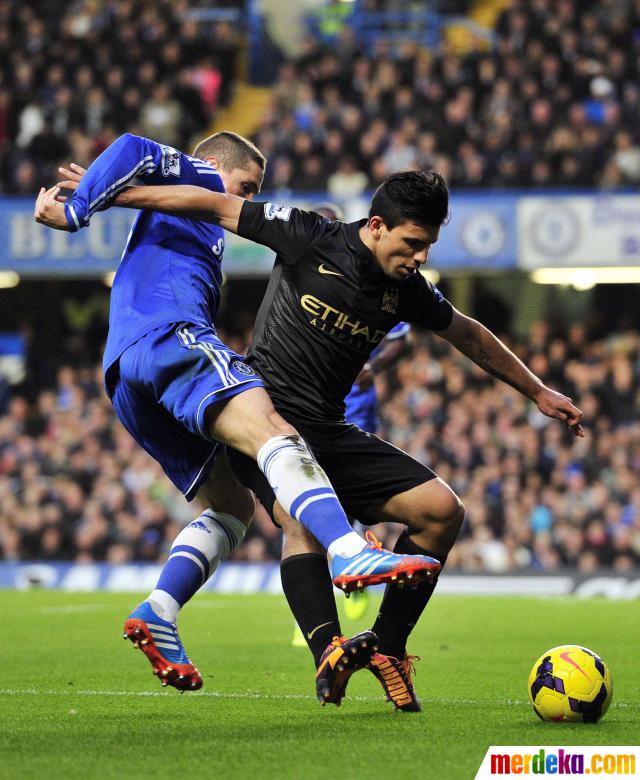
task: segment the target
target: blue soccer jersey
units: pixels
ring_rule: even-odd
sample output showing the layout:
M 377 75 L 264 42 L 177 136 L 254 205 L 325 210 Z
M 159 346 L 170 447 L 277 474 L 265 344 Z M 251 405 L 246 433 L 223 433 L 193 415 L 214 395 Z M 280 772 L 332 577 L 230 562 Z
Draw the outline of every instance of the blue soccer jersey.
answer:
M 111 295 L 109 331 L 103 362 L 105 374 L 126 348 L 157 327 L 172 323 L 186 322 L 211 327 L 219 307 L 224 234 L 218 225 L 152 212 L 140 212 L 135 220 L 116 274 Z M 120 191 L 137 177 L 149 184 L 193 184 L 218 192 L 225 191 L 221 177 L 209 163 L 148 139 L 125 133 L 99 156 L 84 176 L 71 202 L 65 208 L 68 224 L 75 230 L 87 226 L 93 214 L 109 205 Z
M 345 417 L 347 421 L 371 433 L 376 433 L 378 428 L 377 399 L 375 385 L 362 389 L 355 383 L 345 401 Z M 385 340 L 391 340 L 403 338 L 410 332 L 410 325 L 405 322 L 400 322 L 387 333 Z M 377 347 L 370 355 L 369 361 L 373 360 L 380 351 L 381 347 Z

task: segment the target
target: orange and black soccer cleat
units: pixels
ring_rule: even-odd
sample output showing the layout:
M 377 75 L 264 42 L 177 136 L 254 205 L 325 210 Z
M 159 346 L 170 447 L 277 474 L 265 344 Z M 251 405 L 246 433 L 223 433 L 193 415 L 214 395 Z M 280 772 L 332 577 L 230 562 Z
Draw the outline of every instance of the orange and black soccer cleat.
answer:
M 418 712 L 422 710 L 420 702 L 416 695 L 411 675 L 415 673 L 414 663 L 420 660 L 419 656 L 413 656 L 405 655 L 404 659 L 400 660 L 394 657 L 376 653 L 371 660 L 370 669 L 382 686 L 388 701 L 392 701 L 396 708 L 405 712 Z
M 141 649 L 151 664 L 154 673 L 160 680 L 163 686 L 171 685 L 181 692 L 199 690 L 203 683 L 202 677 L 187 655 L 177 631 L 177 626 L 162 619 L 154 612 L 148 602 L 144 602 L 125 620 L 123 637 L 130 640 L 136 648 Z
M 331 572 L 334 585 L 348 594 L 352 591 L 362 589 L 375 584 L 390 583 L 401 587 L 405 584 L 415 585 L 432 580 L 438 575 L 441 569 L 441 564 L 437 559 L 424 555 L 397 554 L 384 549 L 373 533 L 368 530 L 365 536 L 367 543 L 363 549 L 354 556 L 346 558 L 334 556 L 331 563 Z
M 349 638 L 335 636 L 321 656 L 316 675 L 316 690 L 318 698 L 322 706 L 330 702 L 339 707 L 344 696 L 349 679 L 353 673 L 369 665 L 378 645 L 378 637 L 371 631 L 366 631 Z

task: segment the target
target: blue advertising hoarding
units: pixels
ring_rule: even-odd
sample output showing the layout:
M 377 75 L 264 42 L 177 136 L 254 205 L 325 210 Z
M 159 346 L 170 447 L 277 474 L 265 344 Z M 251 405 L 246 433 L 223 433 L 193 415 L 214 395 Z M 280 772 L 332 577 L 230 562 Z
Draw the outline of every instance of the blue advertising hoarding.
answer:
M 495 270 L 560 265 L 564 266 L 625 264 L 636 265 L 640 262 L 640 196 L 633 194 L 582 193 L 578 194 L 555 193 L 551 195 L 484 191 L 452 194 L 450 205 L 451 220 L 441 230 L 439 241 L 432 250 L 430 263 L 438 270 Z M 51 230 L 33 222 L 33 199 L 0 197 L 0 271 L 11 270 L 23 276 L 100 276 L 116 269 L 136 212 L 115 208 L 93 216 L 90 229 L 74 234 Z M 228 276 L 264 276 L 270 274 L 274 256 L 270 250 L 228 233 L 226 243 L 224 270 Z M 278 204 L 308 208 L 327 199 L 325 192 L 315 195 L 283 192 L 260 197 Z M 367 215 L 369 201 L 366 196 L 343 204 L 347 220 L 354 220 Z

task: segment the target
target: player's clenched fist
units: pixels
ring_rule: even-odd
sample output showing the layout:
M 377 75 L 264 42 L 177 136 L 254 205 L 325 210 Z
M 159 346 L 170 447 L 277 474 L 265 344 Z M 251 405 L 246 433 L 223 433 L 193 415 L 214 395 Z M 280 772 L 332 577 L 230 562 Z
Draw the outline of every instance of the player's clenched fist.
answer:
M 64 210 L 64 205 L 56 199 L 60 191 L 60 186 L 56 185 L 47 190 L 42 186 L 36 200 L 34 215 L 35 221 L 53 228 L 61 230 L 69 231 L 70 227 L 67 222 Z

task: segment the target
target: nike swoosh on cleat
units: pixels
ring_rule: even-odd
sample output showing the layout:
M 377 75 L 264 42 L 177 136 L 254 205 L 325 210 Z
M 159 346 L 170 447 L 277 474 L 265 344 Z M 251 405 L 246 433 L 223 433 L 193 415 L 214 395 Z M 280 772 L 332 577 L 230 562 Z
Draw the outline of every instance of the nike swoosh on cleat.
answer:
M 318 266 L 318 272 L 325 275 L 331 275 L 340 277 L 344 277 L 344 274 L 330 270 L 330 269 L 325 268 L 324 264 L 322 264 Z
M 586 673 L 570 656 L 568 651 L 564 651 L 566 652 L 560 654 L 560 658 L 573 666 L 580 671 L 583 675 L 589 679 L 589 677 Z
M 308 639 L 311 640 L 315 633 L 320 629 L 325 626 L 330 625 L 331 621 L 328 621 L 315 627 L 312 631 L 307 634 Z

